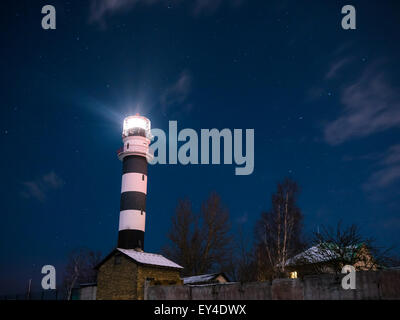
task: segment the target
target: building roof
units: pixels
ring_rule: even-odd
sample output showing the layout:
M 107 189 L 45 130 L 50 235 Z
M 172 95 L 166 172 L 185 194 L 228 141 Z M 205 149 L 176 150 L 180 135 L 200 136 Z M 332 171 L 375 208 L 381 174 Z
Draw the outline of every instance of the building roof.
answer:
M 179 265 L 159 254 L 149 253 L 137 251 L 133 249 L 126 249 L 118 248 L 115 250 L 117 250 L 129 257 L 137 262 L 141 264 L 159 266 L 173 268 L 183 269 L 183 267 Z
M 209 274 L 199 275 L 188 277 L 182 278 L 184 284 L 192 284 L 203 283 L 208 282 L 214 280 L 219 276 L 223 276 L 228 282 L 230 280 L 222 273 L 212 273 L 214 274 Z
M 329 244 L 317 245 L 310 248 L 306 250 L 287 260 L 285 264 L 287 266 L 295 265 L 299 263 L 304 264 L 304 263 L 308 264 L 326 262 L 339 258 L 339 255 L 335 249 L 336 248 L 329 249 Z M 350 255 L 355 254 L 358 250 L 360 248 L 361 244 L 359 245 L 346 247 L 347 250 L 346 254 L 350 256 Z
M 97 269 L 114 254 L 117 252 L 121 253 L 133 260 L 138 264 L 155 266 L 178 269 L 183 269 L 183 267 L 179 265 L 159 254 L 150 253 L 138 251 L 133 249 L 129 249 L 115 248 L 93 268 Z
M 97 282 L 93 282 L 89 283 L 81 283 L 80 282 L 79 287 L 83 288 L 81 287 L 84 287 L 97 286 Z

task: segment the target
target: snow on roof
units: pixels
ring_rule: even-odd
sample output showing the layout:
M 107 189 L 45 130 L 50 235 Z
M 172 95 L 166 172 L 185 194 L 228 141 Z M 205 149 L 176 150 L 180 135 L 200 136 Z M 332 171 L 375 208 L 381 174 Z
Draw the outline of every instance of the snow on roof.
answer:
M 287 260 L 285 264 L 287 266 L 294 265 L 298 263 L 317 263 L 330 261 L 334 259 L 339 257 L 338 252 L 332 249 L 329 249 L 327 244 L 321 247 L 321 245 L 314 246 L 299 254 Z M 347 255 L 351 255 L 355 253 L 361 245 L 355 246 L 349 246 L 345 248 L 348 250 Z
M 287 266 L 295 264 L 298 262 L 305 262 L 309 263 L 324 262 L 331 260 L 334 258 L 331 254 L 334 255 L 333 251 L 327 250 L 322 250 L 318 246 L 314 246 L 287 260 L 286 264 Z
M 214 273 L 212 274 L 208 274 L 186 277 L 182 279 L 184 283 L 185 284 L 200 283 L 209 281 L 214 279 L 215 278 L 219 275 L 221 274 L 217 273 Z
M 170 260 L 159 254 L 148 253 L 144 252 L 140 252 L 133 249 L 127 249 L 117 248 L 117 250 L 124 254 L 128 256 L 139 263 L 150 265 L 161 266 L 166 267 L 183 269 L 183 267 L 175 263 Z

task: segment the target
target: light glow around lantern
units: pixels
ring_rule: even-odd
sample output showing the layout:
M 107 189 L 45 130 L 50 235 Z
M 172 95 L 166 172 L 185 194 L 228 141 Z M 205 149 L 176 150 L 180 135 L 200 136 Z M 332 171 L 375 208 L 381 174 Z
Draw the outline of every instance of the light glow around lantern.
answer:
M 150 120 L 144 117 L 137 115 L 133 116 L 130 116 L 125 118 L 123 124 L 123 135 L 128 135 L 129 131 L 133 129 L 144 129 L 148 135 L 149 133 L 150 135 L 151 125 Z

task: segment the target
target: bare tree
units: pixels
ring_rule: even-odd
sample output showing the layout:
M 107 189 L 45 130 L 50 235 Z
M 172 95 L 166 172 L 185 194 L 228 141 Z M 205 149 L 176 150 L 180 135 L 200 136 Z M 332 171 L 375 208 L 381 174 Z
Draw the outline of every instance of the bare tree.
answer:
M 260 220 L 256 223 L 255 232 L 256 246 L 255 251 L 257 266 L 258 280 L 265 280 L 279 276 L 285 273 L 285 266 L 288 258 L 303 249 L 304 245 L 302 241 L 302 224 L 303 216 L 300 209 L 297 205 L 297 200 L 299 192 L 299 187 L 296 182 L 288 178 L 282 182 L 278 183 L 276 192 L 272 196 L 272 205 L 270 211 L 262 213 Z
M 202 225 L 201 233 L 202 237 L 202 250 L 201 263 L 198 270 L 201 274 L 217 268 L 224 268 L 229 264 L 230 258 L 232 239 L 230 232 L 231 226 L 229 216 L 229 212 L 222 203 L 219 195 L 214 192 L 209 197 L 202 205 L 201 211 Z
M 200 274 L 227 268 L 230 262 L 232 250 L 231 245 L 232 239 L 230 233 L 230 228 L 229 213 L 222 203 L 220 197 L 216 193 L 212 193 L 206 201 L 202 205 L 200 214 L 193 213 L 190 200 L 179 201 L 175 215 L 172 219 L 172 225 L 168 237 L 171 243 L 163 249 L 164 254 L 174 259 L 184 267 L 183 275 L 189 275 Z
M 312 242 L 314 246 L 297 257 L 296 261 L 290 263 L 306 267 L 314 273 L 320 273 L 331 272 L 340 273 L 344 265 L 352 265 L 358 270 L 373 270 L 390 265 L 392 259 L 389 254 L 392 248 L 381 248 L 375 245 L 375 240 L 362 235 L 357 225 L 353 224 L 347 227 L 343 227 L 340 221 L 335 228 L 322 226 L 321 231 L 314 232 Z
M 192 205 L 189 199 L 179 200 L 174 216 L 172 218 L 172 224 L 168 236 L 170 243 L 166 246 L 163 249 L 164 254 L 183 266 L 184 266 L 183 275 L 191 275 L 196 272 L 198 260 L 201 254 L 200 233 L 198 225 L 198 219 L 192 210 Z
M 65 290 L 67 299 L 71 300 L 72 290 L 78 284 L 95 282 L 97 278 L 97 273 L 94 267 L 100 262 L 101 258 L 101 252 L 95 252 L 85 248 L 74 250 L 74 251 L 70 253 L 65 271 L 64 273 L 63 286 Z
M 234 250 L 235 253 L 232 257 L 230 270 L 228 272 L 232 280 L 236 281 L 245 282 L 251 282 L 257 280 L 256 275 L 256 269 L 255 256 L 253 251 L 250 245 L 250 238 L 249 234 L 246 234 L 241 225 L 240 225 L 235 233 Z

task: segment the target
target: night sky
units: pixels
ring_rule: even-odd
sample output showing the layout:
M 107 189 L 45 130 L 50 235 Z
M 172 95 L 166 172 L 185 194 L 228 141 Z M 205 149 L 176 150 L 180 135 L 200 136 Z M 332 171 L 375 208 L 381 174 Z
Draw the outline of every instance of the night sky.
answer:
M 339 221 L 358 224 L 365 235 L 375 237 L 381 245 L 400 245 L 400 61 L 400 1 L 296 1 L 204 0 L 182 1 L 147 0 L 35 1 L 10 0 L 1 2 L 1 25 L 0 78 L 1 106 L 0 129 L 1 153 L 0 294 L 23 293 L 31 277 L 35 289 L 40 287 L 40 268 L 48 263 L 56 266 L 59 283 L 67 255 L 73 249 L 84 246 L 107 254 L 117 243 L 121 178 L 121 163 L 115 152 L 121 145 L 122 118 L 138 112 L 151 120 L 153 128 L 168 129 L 168 120 L 178 120 L 178 130 L 191 127 L 198 132 L 203 128 L 255 129 L 255 169 L 251 176 L 234 175 L 235 165 L 157 165 L 149 167 L 145 248 L 149 252 L 158 252 L 165 243 L 171 216 L 180 197 L 192 198 L 196 211 L 212 190 L 218 192 L 230 210 L 233 229 L 243 226 L 250 236 L 260 213 L 270 208 L 270 197 L 278 181 L 287 176 L 296 180 L 302 188 L 300 203 L 305 219 L 305 232 L 311 232 L 323 224 L 335 225 Z M 357 8 L 357 30 L 343 30 L 341 8 L 348 3 Z M 57 15 L 57 30 L 43 30 L 41 8 L 47 4 L 55 5 Z

